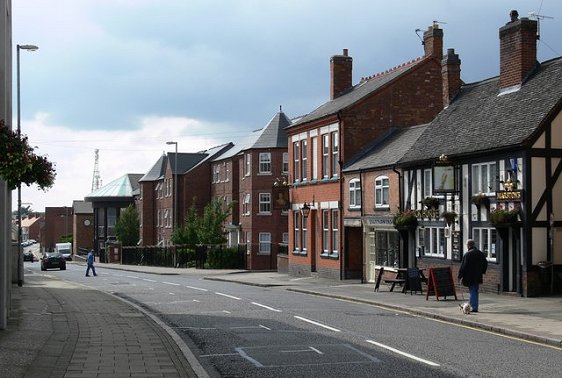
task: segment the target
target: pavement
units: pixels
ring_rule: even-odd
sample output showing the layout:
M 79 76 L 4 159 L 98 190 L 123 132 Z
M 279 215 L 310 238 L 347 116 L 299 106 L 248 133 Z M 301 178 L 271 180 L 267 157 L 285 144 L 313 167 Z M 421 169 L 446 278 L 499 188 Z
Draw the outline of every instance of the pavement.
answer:
M 74 284 L 42 274 L 26 274 L 24 287 L 12 286 L 12 306 L 7 329 L 0 331 L 0 377 L 207 377 L 193 354 L 179 336 L 157 318 L 142 308 L 113 295 L 78 284 Z M 334 281 L 316 277 L 296 278 L 275 272 L 252 272 L 232 270 L 211 270 L 96 264 L 100 268 L 117 269 L 163 275 L 185 275 L 212 280 L 264 287 L 271 287 L 346 301 L 363 303 L 397 311 L 404 311 L 420 316 L 457 324 L 524 340 L 562 350 L 562 296 L 527 298 L 517 296 L 480 293 L 480 312 L 464 315 L 458 305 L 468 300 L 468 294 L 464 288 L 457 288 L 457 299 L 428 297 L 424 294 L 401 293 L 398 289 L 392 292 L 383 283 L 379 291 L 374 292 L 374 285 L 351 281 Z

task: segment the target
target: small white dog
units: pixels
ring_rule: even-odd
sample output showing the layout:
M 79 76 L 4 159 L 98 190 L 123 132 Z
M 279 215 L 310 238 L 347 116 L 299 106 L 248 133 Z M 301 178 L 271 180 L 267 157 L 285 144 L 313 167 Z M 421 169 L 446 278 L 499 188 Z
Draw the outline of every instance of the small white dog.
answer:
M 469 303 L 467 302 L 466 302 L 462 304 L 459 304 L 459 306 L 462 312 L 467 315 L 471 313 L 471 307 Z

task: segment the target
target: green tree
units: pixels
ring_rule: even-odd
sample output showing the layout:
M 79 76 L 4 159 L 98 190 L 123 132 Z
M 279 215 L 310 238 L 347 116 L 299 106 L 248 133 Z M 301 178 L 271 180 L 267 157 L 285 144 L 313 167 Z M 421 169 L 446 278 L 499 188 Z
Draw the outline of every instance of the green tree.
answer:
M 185 226 L 176 228 L 172 235 L 172 240 L 174 244 L 179 245 L 186 245 L 190 249 L 194 249 L 197 244 L 199 243 L 198 230 L 200 226 L 196 207 L 195 199 L 187 213 L 185 220 Z
M 130 204 L 125 210 L 121 212 L 120 216 L 115 225 L 115 230 L 117 238 L 121 242 L 123 246 L 133 246 L 137 244 L 139 240 L 140 227 L 140 223 L 138 213 L 136 209 L 133 204 Z

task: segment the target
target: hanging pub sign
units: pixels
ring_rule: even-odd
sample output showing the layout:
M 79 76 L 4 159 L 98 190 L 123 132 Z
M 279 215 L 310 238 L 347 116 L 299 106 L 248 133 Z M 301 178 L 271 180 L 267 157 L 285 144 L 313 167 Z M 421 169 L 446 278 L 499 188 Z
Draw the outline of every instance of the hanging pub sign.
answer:
M 433 168 L 433 192 L 437 194 L 442 193 L 452 193 L 457 192 L 456 185 L 456 172 L 455 167 L 448 158 L 447 156 L 441 155 L 436 162 Z
M 287 211 L 290 205 L 289 198 L 289 186 L 276 186 L 274 185 L 272 189 L 273 201 L 273 208 L 276 210 L 280 210 Z
M 505 202 L 510 201 L 522 201 L 523 199 L 523 191 L 521 190 L 507 190 L 503 191 L 496 191 L 496 200 L 499 201 Z

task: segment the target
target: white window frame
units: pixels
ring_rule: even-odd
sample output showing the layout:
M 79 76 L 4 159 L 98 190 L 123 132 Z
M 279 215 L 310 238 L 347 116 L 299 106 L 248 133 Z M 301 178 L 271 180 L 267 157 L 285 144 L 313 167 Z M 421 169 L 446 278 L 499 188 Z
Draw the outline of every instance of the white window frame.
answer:
M 263 254 L 270 255 L 271 253 L 271 233 L 267 232 L 260 232 L 259 235 L 259 254 Z
M 471 164 L 472 194 L 475 195 L 481 193 L 491 195 L 495 194 L 496 188 L 496 182 L 497 166 L 496 162 L 484 162 L 486 163 Z M 484 167 L 486 170 L 485 174 L 486 178 L 482 177 Z
M 302 240 L 301 235 L 300 229 L 302 221 L 302 215 L 300 211 L 295 211 L 293 212 L 294 216 L 293 228 L 294 230 L 294 251 L 300 251 L 301 249 Z
M 422 198 L 425 198 L 433 196 L 433 190 L 432 169 L 424 169 L 423 173 L 424 177 L 423 184 L 423 194 Z
M 282 173 L 284 174 L 288 174 L 289 170 L 289 159 L 288 152 L 283 152 L 282 159 Z
M 246 153 L 244 156 L 244 175 L 246 176 L 250 176 L 251 174 L 251 155 L 250 153 Z
M 242 214 L 245 215 L 249 215 L 251 212 L 251 195 L 250 193 L 246 193 L 243 195 L 242 206 Z
M 269 152 L 260 152 L 259 155 L 259 173 L 262 174 L 271 174 L 271 153 Z
M 293 143 L 293 159 L 294 163 L 293 170 L 293 181 L 295 182 L 299 182 L 301 178 L 300 163 L 300 142 L 298 141 Z
M 427 226 L 419 230 L 420 233 L 424 233 L 422 237 L 423 239 L 424 255 L 427 256 L 444 258 L 447 254 L 447 231 L 446 227 L 429 227 Z
M 389 208 L 390 204 L 390 181 L 388 176 L 379 176 L 375 178 L 375 208 Z M 386 194 L 386 202 L 385 199 L 385 192 Z M 386 180 L 386 185 L 384 184 Z
M 289 241 L 289 233 L 287 232 L 283 232 L 282 235 L 282 242 L 280 243 L 287 245 L 288 245 Z
M 472 229 L 473 239 L 477 248 L 484 253 L 489 261 L 495 262 L 497 259 L 497 246 L 498 236 L 496 228 L 486 228 L 476 227 Z
M 308 178 L 308 168 L 307 164 L 308 158 L 308 145 L 307 140 L 302 140 L 301 143 L 301 150 L 300 148 L 301 156 L 301 173 L 302 181 L 306 181 Z
M 329 178 L 330 172 L 330 158 L 329 160 L 330 152 L 330 134 L 323 134 L 322 137 L 322 177 L 325 178 Z
M 338 132 L 336 131 L 331 133 L 331 145 L 332 159 L 331 166 L 332 164 L 331 171 L 331 176 L 333 177 L 337 177 L 338 175 L 339 149 L 339 141 Z
M 339 244 L 339 210 L 335 209 L 332 209 L 331 214 L 331 223 L 332 229 L 331 244 L 332 254 L 337 255 L 339 252 L 339 248 L 338 250 Z
M 325 254 L 329 254 L 330 242 L 330 218 L 329 214 L 330 214 L 329 210 L 323 210 L 322 213 L 322 231 L 323 229 L 322 238 L 322 245 L 323 253 Z
M 361 184 L 359 178 L 355 178 L 349 181 L 349 208 L 353 208 L 358 209 L 356 208 L 361 208 Z
M 271 214 L 271 193 L 259 193 L 259 213 L 262 214 Z
M 164 209 L 163 214 L 164 227 L 168 228 L 170 227 L 169 220 L 169 209 Z
M 312 156 L 311 154 L 312 161 L 312 165 L 311 180 L 318 180 L 318 139 L 317 137 L 313 137 L 312 139 L 311 137 L 312 145 Z
M 214 168 L 213 177 L 213 182 L 215 183 L 219 183 L 220 181 L 220 165 L 218 164 L 216 164 Z

